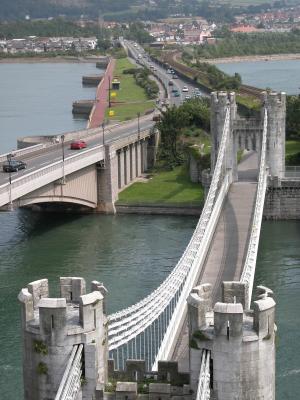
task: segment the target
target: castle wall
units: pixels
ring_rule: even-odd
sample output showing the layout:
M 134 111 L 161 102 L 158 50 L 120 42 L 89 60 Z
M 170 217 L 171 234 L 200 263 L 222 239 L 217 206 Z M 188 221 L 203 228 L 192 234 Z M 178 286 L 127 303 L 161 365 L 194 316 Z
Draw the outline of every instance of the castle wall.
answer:
M 270 180 L 267 189 L 264 207 L 264 218 L 269 219 L 278 219 L 283 220 L 296 219 L 296 220 L 300 219 L 300 180 L 285 179 L 279 182 Z

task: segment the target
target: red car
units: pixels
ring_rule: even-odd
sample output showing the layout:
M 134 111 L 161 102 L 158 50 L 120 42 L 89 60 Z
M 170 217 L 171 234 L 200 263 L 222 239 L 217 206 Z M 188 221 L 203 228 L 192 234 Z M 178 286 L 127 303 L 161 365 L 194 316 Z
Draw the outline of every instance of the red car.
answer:
M 77 141 L 73 141 L 70 146 L 70 149 L 75 150 L 79 150 L 87 147 L 87 145 L 85 141 L 81 140 L 75 140 Z

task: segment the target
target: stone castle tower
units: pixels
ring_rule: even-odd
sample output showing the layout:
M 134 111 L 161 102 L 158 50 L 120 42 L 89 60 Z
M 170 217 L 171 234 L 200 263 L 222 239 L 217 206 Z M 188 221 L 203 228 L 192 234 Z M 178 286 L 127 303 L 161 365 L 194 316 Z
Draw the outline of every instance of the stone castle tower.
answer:
M 217 302 L 212 309 L 212 287 L 207 283 L 194 288 L 188 299 L 189 330 L 190 340 L 190 383 L 193 390 L 197 390 L 202 350 L 209 350 L 211 354 L 211 379 L 210 384 L 213 400 L 275 400 L 275 337 L 276 327 L 274 322 L 275 314 L 275 303 L 272 297 L 273 293 L 265 287 L 257 287 L 258 298 L 253 302 L 253 310 L 245 310 L 245 300 L 246 290 L 245 285 L 239 282 L 223 282 L 222 291 L 222 302 Z
M 60 282 L 60 298 L 49 298 L 48 280 L 44 279 L 29 283 L 19 294 L 18 298 L 22 306 L 23 360 L 24 400 L 54 399 L 59 388 L 63 386 L 61 382 L 66 378 L 64 374 L 66 369 L 77 368 L 76 373 L 70 387 L 78 390 L 78 399 L 90 399 L 94 398 L 97 385 L 106 382 L 107 365 L 107 324 L 105 312 L 105 298 L 106 290 L 103 285 L 96 281 L 92 281 L 92 293 L 86 294 L 86 286 L 83 278 L 69 277 L 61 277 Z
M 268 92 L 262 92 L 262 104 L 260 116 L 249 118 L 242 118 L 237 113 L 235 93 L 219 92 L 213 92 L 211 95 L 211 171 L 213 172 L 216 161 L 223 130 L 226 113 L 228 106 L 230 111 L 230 129 L 226 154 L 226 159 L 225 164 L 226 168 L 232 170 L 232 181 L 238 180 L 237 167 L 237 154 L 238 150 L 256 150 L 260 159 L 260 154 L 264 114 L 264 110 L 267 110 L 268 123 L 267 134 L 267 163 L 270 169 L 270 175 L 272 178 L 283 179 L 285 172 L 285 129 L 286 107 L 286 97 L 285 93 Z

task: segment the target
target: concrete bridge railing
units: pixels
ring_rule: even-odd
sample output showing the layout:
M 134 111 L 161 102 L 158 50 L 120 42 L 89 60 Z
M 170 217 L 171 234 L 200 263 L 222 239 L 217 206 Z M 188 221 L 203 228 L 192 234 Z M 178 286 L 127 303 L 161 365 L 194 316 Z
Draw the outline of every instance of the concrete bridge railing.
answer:
M 64 162 L 61 160 L 46 166 L 15 179 L 11 183 L 7 183 L 1 186 L 0 187 L 0 207 L 13 201 L 37 189 L 76 171 L 104 159 L 105 155 L 103 146 L 100 145 L 84 151 L 79 154 L 74 155 L 66 158 Z

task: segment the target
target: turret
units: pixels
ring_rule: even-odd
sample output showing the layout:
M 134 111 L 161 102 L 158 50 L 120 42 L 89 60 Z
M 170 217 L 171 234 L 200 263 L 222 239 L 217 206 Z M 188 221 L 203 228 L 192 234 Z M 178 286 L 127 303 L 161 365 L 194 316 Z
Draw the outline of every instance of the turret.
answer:
M 233 134 L 233 125 L 235 118 L 236 120 L 237 109 L 235 97 L 235 93 L 219 92 L 213 92 L 211 95 L 211 120 L 210 124 L 211 134 L 211 170 L 213 173 L 216 163 L 219 149 L 223 132 L 227 109 L 229 108 L 230 118 L 230 125 L 227 142 L 226 151 L 225 168 L 231 170 L 232 174 L 232 178 L 235 182 L 237 179 L 237 150 Z
M 80 398 L 90 400 L 94 399 L 97 384 L 102 384 L 106 382 L 107 347 L 106 316 L 103 310 L 104 297 L 102 293 L 106 293 L 106 289 L 99 282 L 93 281 L 92 293 L 86 294 L 86 286 L 83 278 L 71 277 L 64 277 L 60 279 L 60 298 L 49 298 L 48 280 L 44 279 L 30 283 L 27 287 L 22 289 L 18 297 L 22 310 L 24 399 L 31 400 L 54 399 L 59 388 L 68 364 L 73 355 L 78 353 L 80 357 L 79 369 L 81 378 L 79 384 Z
M 275 316 L 275 303 L 272 297 L 273 293 L 268 289 L 261 286 L 257 288 L 258 297 L 254 302 L 253 310 L 245 312 L 243 307 L 246 299 L 246 290 L 245 285 L 239 282 L 223 282 L 223 302 L 217 302 L 214 306 L 213 311 L 209 310 L 205 312 L 207 305 L 194 289 L 188 300 L 190 327 L 196 330 L 190 332 L 190 366 L 191 386 L 193 390 L 197 390 L 201 360 L 202 350 L 209 350 L 211 357 L 211 388 L 214 399 L 221 400 L 236 399 L 240 400 L 275 399 L 275 334 L 276 328 L 274 320 Z M 196 288 L 199 294 L 205 290 L 206 284 Z M 195 314 L 202 316 L 198 320 L 198 326 L 194 327 L 196 322 Z
M 285 130 L 286 112 L 286 94 L 282 92 L 281 93 L 271 92 L 270 93 L 264 92 L 264 105 L 267 111 L 268 124 L 267 133 L 267 163 L 270 169 L 270 173 L 271 177 L 279 179 L 279 180 L 283 178 L 285 174 L 285 140 L 286 134 Z M 261 112 L 265 112 L 263 108 Z

